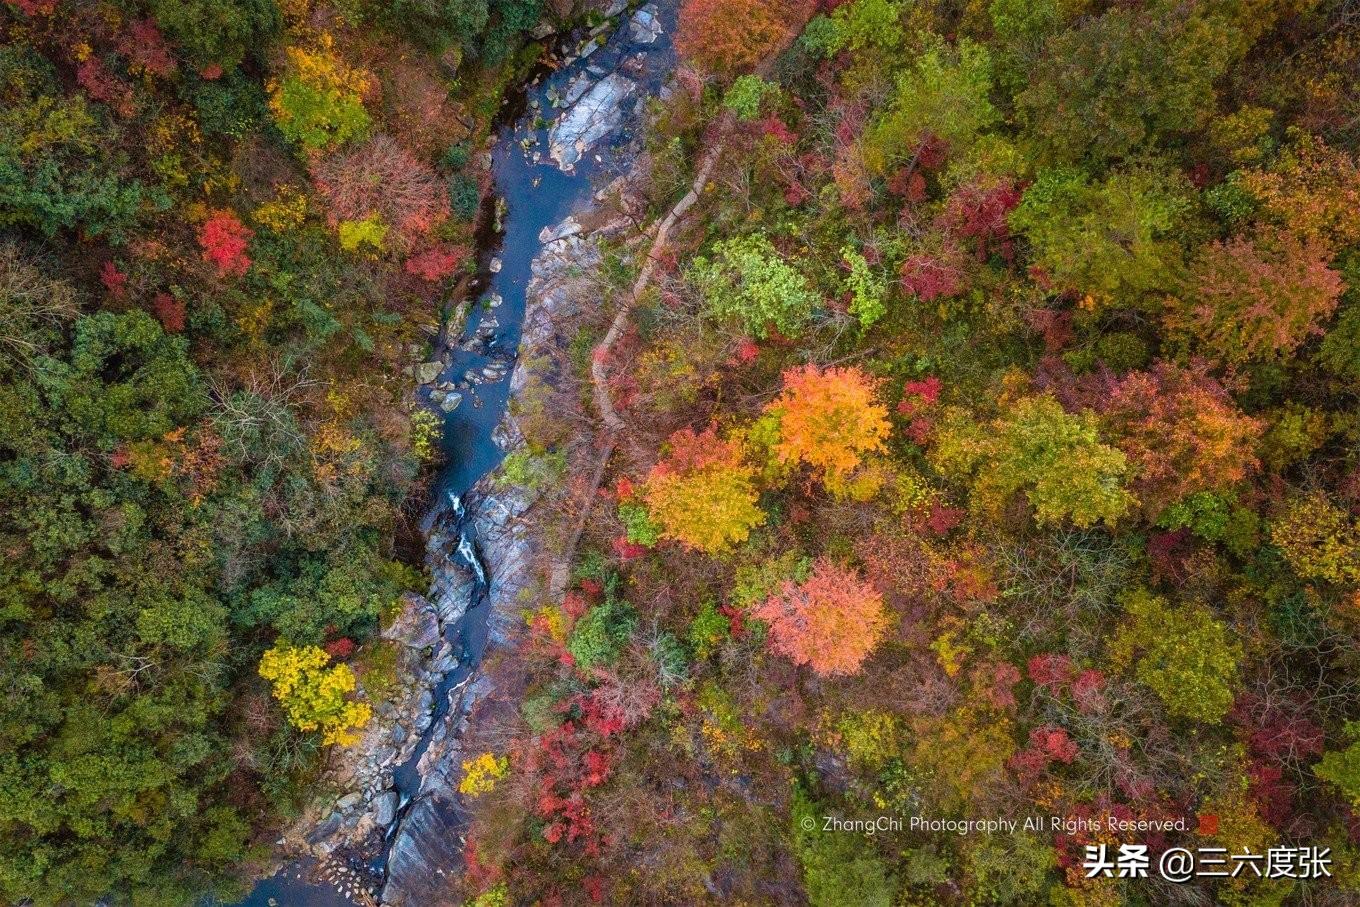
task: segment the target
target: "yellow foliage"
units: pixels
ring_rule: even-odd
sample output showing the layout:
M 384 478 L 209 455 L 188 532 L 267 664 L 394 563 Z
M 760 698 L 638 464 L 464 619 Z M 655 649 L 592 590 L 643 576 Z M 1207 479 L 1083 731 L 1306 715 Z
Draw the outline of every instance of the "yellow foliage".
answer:
M 686 428 L 670 437 L 670 455 L 650 471 L 642 492 L 648 516 L 658 525 L 665 536 L 702 551 L 715 553 L 747 539 L 751 529 L 764 521 L 765 515 L 756 504 L 758 495 L 753 482 L 756 469 L 744 463 L 742 445 L 736 441 L 720 441 L 711 427 L 698 435 Z
M 372 85 L 371 77 L 365 70 L 346 66 L 336 52 L 333 35 L 323 31 L 317 38 L 313 49 L 300 46 L 290 46 L 285 51 L 291 71 L 299 80 L 318 89 L 331 90 L 363 96 L 368 93 Z
M 471 759 L 463 760 L 462 765 L 463 776 L 459 784 L 459 792 L 467 796 L 480 796 L 494 789 L 498 781 L 507 774 L 509 766 L 507 757 L 495 755 L 489 752 L 485 752 Z
M 357 684 L 352 670 L 344 664 L 327 667 L 331 657 L 317 646 L 296 647 L 281 641 L 263 654 L 258 669 L 261 677 L 271 682 L 273 695 L 281 704 L 293 726 L 306 731 L 322 730 L 322 744 L 351 744 L 358 739 L 357 731 L 372 718 L 369 703 L 350 700 L 345 697 L 355 691 Z
M 304 222 L 307 214 L 307 196 L 302 192 L 290 186 L 285 186 L 280 189 L 274 199 L 261 205 L 255 209 L 252 218 L 257 225 L 278 233 L 283 233 L 299 226 Z

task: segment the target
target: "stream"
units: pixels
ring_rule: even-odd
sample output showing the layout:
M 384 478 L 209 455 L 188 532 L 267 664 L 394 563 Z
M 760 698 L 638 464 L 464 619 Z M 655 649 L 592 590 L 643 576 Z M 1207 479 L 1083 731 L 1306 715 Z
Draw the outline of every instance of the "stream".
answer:
M 675 60 L 670 43 L 676 0 L 657 0 L 625 9 L 620 0 L 611 7 L 616 25 L 573 34 L 559 45 L 559 67 L 541 66 L 525 86 L 509 94 L 497 122 L 490 152 L 494 184 L 478 239 L 478 272 L 469 295 L 474 301 L 463 324 L 447 323 L 440 347 L 446 352 L 444 369 L 434 384 L 419 389 L 419 397 L 444 415 L 446 465 L 437 480 L 434 502 L 425 522 L 431 544 L 449 538 L 447 556 L 472 576 L 467 610 L 443 633 L 458 661 L 434 689 L 434 716 L 409 759 L 394 768 L 393 779 L 399 798 L 397 818 L 387 829 L 382 856 L 368 863 L 330 868 L 331 884 L 308 884 L 306 866 L 295 863 L 255 886 L 243 907 L 339 907 L 378 900 L 365 897 L 377 878 L 387 879 L 387 851 L 413 806 L 429 795 L 417 766 L 462 689 L 474 681 L 491 636 L 491 615 L 499 603 L 475 529 L 477 507 L 488 494 L 485 480 L 505 457 L 495 432 L 507 409 L 534 261 L 558 224 L 590 208 L 596 188 L 629 168 L 637 152 L 635 131 L 648 98 L 656 97 L 673 72 Z M 436 798 L 451 835 L 464 825 L 458 810 Z

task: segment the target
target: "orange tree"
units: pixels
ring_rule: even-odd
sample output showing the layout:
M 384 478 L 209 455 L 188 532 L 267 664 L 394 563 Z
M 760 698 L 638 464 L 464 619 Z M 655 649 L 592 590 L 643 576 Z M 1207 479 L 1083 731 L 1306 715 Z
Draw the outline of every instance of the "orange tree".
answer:
M 770 648 L 798 663 L 808 665 L 822 676 L 854 674 L 881 638 L 888 624 L 882 596 L 854 570 L 843 568 L 828 560 L 822 559 L 815 563 L 807 580 L 800 584 L 786 580 L 772 596 L 754 610 L 753 615 L 769 623 Z
M 807 464 L 821 474 L 829 486 L 836 487 L 860 464 L 865 454 L 882 450 L 890 429 L 886 408 L 876 398 L 876 380 L 858 368 L 821 367 L 811 364 L 784 372 L 782 393 L 767 407 L 766 413 L 778 419 L 778 434 L 771 450 L 778 461 L 787 465 Z

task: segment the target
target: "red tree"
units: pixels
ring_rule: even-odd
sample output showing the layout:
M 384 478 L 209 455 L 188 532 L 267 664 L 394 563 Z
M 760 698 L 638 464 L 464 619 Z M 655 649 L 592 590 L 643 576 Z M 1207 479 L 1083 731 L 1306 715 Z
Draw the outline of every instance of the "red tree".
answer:
M 200 226 L 198 236 L 203 259 L 215 265 L 220 277 L 242 277 L 248 271 L 251 261 L 246 252 L 249 240 L 253 234 L 232 212 L 223 210 L 217 212 Z
M 387 244 L 399 251 L 404 251 L 419 243 L 437 225 L 450 215 L 450 201 L 442 183 L 433 170 L 388 136 L 379 134 L 354 150 L 338 153 L 322 160 L 313 167 L 313 180 L 328 204 L 328 220 L 333 228 L 343 221 L 362 221 L 377 214 L 388 227 Z

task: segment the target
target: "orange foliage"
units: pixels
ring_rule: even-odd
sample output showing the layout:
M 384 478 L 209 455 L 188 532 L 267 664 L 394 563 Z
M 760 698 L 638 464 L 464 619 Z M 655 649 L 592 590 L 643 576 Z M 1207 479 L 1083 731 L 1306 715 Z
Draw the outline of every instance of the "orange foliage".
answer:
M 854 571 L 842 568 L 827 559 L 815 562 L 809 578 L 801 585 L 785 580 L 777 593 L 753 610 L 753 616 L 769 623 L 771 648 L 800 664 L 806 664 L 822 676 L 854 674 L 885 633 L 888 621 L 881 595 Z
M 1261 202 L 1265 211 L 1277 220 L 1311 239 L 1320 239 L 1334 249 L 1342 249 L 1360 240 L 1360 219 L 1354 215 L 1360 204 L 1360 164 L 1345 152 L 1332 149 L 1320 140 L 1305 135 L 1284 151 L 1269 170 L 1252 170 L 1244 174 L 1242 181 L 1244 187 Z
M 764 521 L 765 515 L 756 505 L 757 493 L 752 483 L 755 469 L 743 463 L 743 450 L 738 442 L 720 440 L 711 426 L 698 435 L 688 428 L 677 432 L 669 439 L 670 455 L 652 469 L 641 492 L 649 517 L 659 525 L 664 535 L 690 547 L 712 553 L 744 541 L 752 528 Z
M 729 73 L 751 68 L 775 50 L 807 15 L 807 4 L 801 0 L 683 0 L 675 42 L 680 52 L 711 71 Z
M 1286 228 L 1266 229 L 1250 240 L 1242 237 L 1209 244 L 1200 251 L 1181 298 L 1169 300 L 1164 322 L 1171 334 L 1178 335 L 1206 355 L 1228 364 L 1285 357 L 1311 336 L 1322 332 L 1321 322 L 1331 314 L 1344 287 L 1341 277 L 1328 266 L 1329 251 L 1325 241 L 1314 236 L 1301 236 Z
M 1254 449 L 1263 429 L 1261 422 L 1240 412 L 1220 384 L 1207 375 L 1162 363 L 1149 372 L 1131 372 L 1114 387 L 1103 411 L 1116 444 L 1138 468 L 1132 487 L 1152 515 L 1184 496 L 1200 492 L 1223 492 L 1240 481 L 1258 465 Z
M 863 454 L 884 449 L 884 442 L 890 431 L 887 408 L 876 400 L 876 380 L 859 369 L 832 367 L 824 369 L 812 364 L 784 372 L 784 389 L 766 410 L 779 416 L 779 439 L 773 450 L 780 461 L 789 464 L 805 463 L 824 474 L 829 482 L 839 482 L 860 465 Z

